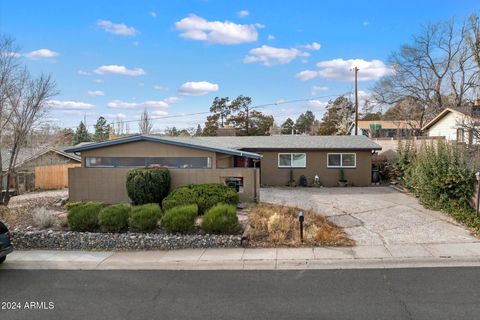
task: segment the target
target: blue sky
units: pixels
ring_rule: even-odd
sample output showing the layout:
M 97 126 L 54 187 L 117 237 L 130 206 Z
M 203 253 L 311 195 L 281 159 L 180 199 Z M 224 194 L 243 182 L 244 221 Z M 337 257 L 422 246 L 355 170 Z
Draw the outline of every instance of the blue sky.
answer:
M 203 112 L 208 110 L 214 96 L 235 97 L 240 94 L 252 96 L 254 105 L 300 99 L 311 99 L 303 102 L 274 105 L 259 110 L 273 114 L 279 124 L 288 116 L 294 117 L 307 109 L 313 110 L 319 118 L 323 113 L 326 100 L 353 90 L 353 73 L 348 70 L 356 64 L 361 70 L 359 88 L 364 95 L 377 78 L 390 72 L 387 62 L 388 55 L 410 39 L 412 34 L 419 30 L 422 24 L 455 17 L 460 20 L 480 8 L 478 1 L 229 1 L 203 0 L 180 1 L 0 1 L 0 32 L 15 38 L 21 49 L 22 59 L 33 73 L 50 73 L 56 81 L 60 92 L 51 103 L 49 121 L 65 127 L 75 127 L 86 114 L 88 124 L 92 125 L 101 114 L 109 119 L 136 120 L 145 107 L 157 117 Z M 160 131 L 167 126 L 194 127 L 205 120 L 203 115 L 159 119 L 155 121 L 155 130 Z M 136 123 L 131 123 L 131 131 L 137 131 Z

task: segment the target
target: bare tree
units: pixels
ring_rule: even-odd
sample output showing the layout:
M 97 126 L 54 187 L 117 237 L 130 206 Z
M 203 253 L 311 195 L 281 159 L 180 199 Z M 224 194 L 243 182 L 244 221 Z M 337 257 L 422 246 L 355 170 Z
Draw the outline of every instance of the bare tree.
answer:
M 7 125 L 11 137 L 10 156 L 7 172 L 7 185 L 11 177 L 15 175 L 15 166 L 19 152 L 26 142 L 28 135 L 38 122 L 40 118 L 44 116 L 47 110 L 46 105 L 47 100 L 56 94 L 55 88 L 55 84 L 50 76 L 42 75 L 36 78 L 32 77 L 26 69 L 22 69 L 14 78 L 6 93 L 6 101 L 11 112 L 11 116 Z M 6 192 L 0 200 L 1 203 L 8 204 L 10 197 L 9 192 Z
M 379 81 L 373 89 L 375 99 L 378 103 L 391 105 L 407 98 L 420 108 L 420 126 L 446 107 L 452 107 L 461 106 L 472 92 L 475 85 L 476 70 L 472 65 L 473 56 L 468 48 L 465 38 L 465 23 L 459 26 L 451 19 L 450 21 L 426 25 L 419 34 L 413 36 L 411 44 L 403 45 L 399 51 L 392 54 L 389 61 L 393 68 L 393 72 Z
M 153 127 L 152 119 L 151 118 L 146 108 L 145 108 L 142 114 L 138 124 L 140 132 L 140 133 L 145 134 L 151 134 Z

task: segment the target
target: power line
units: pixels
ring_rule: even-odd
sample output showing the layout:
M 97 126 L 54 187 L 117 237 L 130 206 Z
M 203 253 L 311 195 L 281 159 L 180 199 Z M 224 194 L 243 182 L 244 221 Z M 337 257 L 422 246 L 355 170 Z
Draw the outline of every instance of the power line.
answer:
M 346 93 L 338 95 L 331 95 L 317 96 L 312 98 L 308 98 L 288 100 L 279 101 L 253 106 L 249 109 L 261 109 L 273 106 L 288 104 L 302 102 L 306 102 L 324 98 L 330 98 L 344 96 Z M 200 115 L 210 114 L 210 111 L 204 111 L 202 112 L 186 113 L 170 115 L 160 116 L 151 116 L 150 119 L 153 120 L 160 120 L 174 118 L 186 117 Z M 137 118 L 136 120 L 113 121 L 109 123 L 113 125 L 116 123 L 123 123 L 123 124 L 136 122 L 140 121 Z M 75 125 L 71 127 L 64 127 L 67 129 L 73 129 L 77 127 Z M 95 127 L 95 125 L 89 125 L 85 127 Z

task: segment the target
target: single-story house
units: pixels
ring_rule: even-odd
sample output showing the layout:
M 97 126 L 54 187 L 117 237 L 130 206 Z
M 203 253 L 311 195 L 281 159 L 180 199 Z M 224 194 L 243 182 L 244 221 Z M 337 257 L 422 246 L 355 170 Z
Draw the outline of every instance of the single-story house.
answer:
M 459 143 L 472 144 L 479 144 L 480 142 L 478 138 L 480 127 L 480 104 L 468 107 L 458 108 L 446 108 L 433 119 L 425 125 L 422 129 L 426 132 L 428 136 L 438 136 L 445 137 L 446 141 L 451 141 Z
M 172 188 L 188 184 L 216 182 L 235 187 L 239 192 L 242 201 L 259 200 L 259 186 L 284 186 L 288 184 L 291 175 L 298 182 L 301 175 L 305 176 L 310 184 L 317 174 L 323 186 L 336 186 L 342 169 L 347 180 L 354 186 L 367 186 L 371 184 L 372 154 L 382 148 L 365 136 L 263 136 L 171 137 L 148 135 L 133 135 L 103 142 L 83 144 L 64 150 L 81 156 L 82 167 L 69 169 L 69 192 L 71 201 L 96 200 L 108 203 L 129 201 L 125 186 L 126 175 L 130 168 L 156 166 L 169 167 L 172 179 Z
M 80 166 L 81 158 L 75 154 L 67 153 L 59 149 L 51 147 L 43 147 L 41 148 L 25 148 L 21 149 L 17 157 L 15 168 L 16 177 L 11 177 L 9 188 L 16 189 L 17 193 L 21 193 L 38 189 L 52 189 L 63 188 L 67 186 L 67 168 L 70 167 Z M 2 149 L 2 176 L 4 189 L 6 186 L 6 172 L 8 169 L 10 158 L 10 154 L 8 150 Z

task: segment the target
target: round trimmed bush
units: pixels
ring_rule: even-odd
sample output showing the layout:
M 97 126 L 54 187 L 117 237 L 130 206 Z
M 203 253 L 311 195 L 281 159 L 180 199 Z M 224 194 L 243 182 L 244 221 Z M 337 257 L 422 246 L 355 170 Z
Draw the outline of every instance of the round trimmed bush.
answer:
M 237 191 L 222 184 L 212 183 L 207 184 L 189 185 L 188 186 L 180 187 L 175 190 L 162 201 L 162 206 L 165 211 L 180 205 L 193 204 L 197 204 L 199 214 L 204 214 L 209 209 L 219 203 L 235 205 L 239 202 L 239 197 Z
M 73 231 L 79 231 L 83 232 L 88 231 L 96 231 L 98 228 L 98 215 L 102 208 L 102 203 L 98 202 L 88 202 L 70 208 L 67 217 L 69 228 Z
M 130 205 L 126 204 L 116 204 L 104 208 L 100 211 L 99 216 L 99 221 L 100 229 L 104 232 L 119 232 L 124 229 L 128 226 L 128 222 L 129 214 L 131 209 Z
M 163 199 L 167 196 L 170 189 L 170 184 L 171 180 L 169 170 L 166 168 L 143 168 L 141 169 L 134 169 L 129 171 L 127 175 L 126 185 L 127 191 L 129 197 L 135 205 L 140 205 L 150 203 L 156 203 L 161 204 Z
M 137 206 L 132 207 L 128 221 L 128 224 L 131 231 L 135 231 L 142 232 L 154 230 L 157 226 L 158 220 L 161 216 L 161 210 L 159 205 L 155 203 L 148 204 Z
M 218 204 L 210 209 L 205 213 L 203 219 L 201 228 L 208 233 L 225 234 L 234 234 L 240 232 L 240 226 L 236 212 L 236 207 L 231 205 L 222 204 Z
M 193 229 L 195 223 L 195 219 L 198 213 L 198 209 L 197 205 L 193 204 L 194 205 L 185 205 L 172 208 L 166 212 L 161 221 L 161 226 L 165 229 L 170 232 L 187 232 Z

